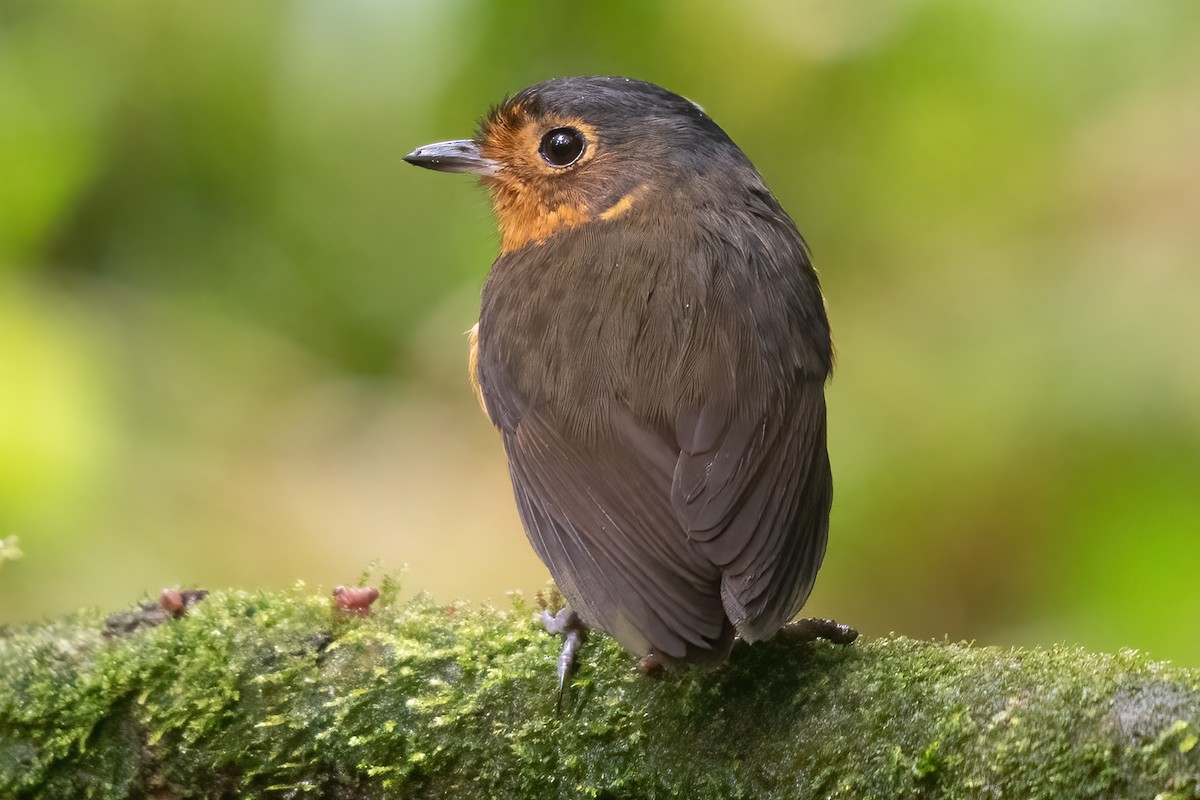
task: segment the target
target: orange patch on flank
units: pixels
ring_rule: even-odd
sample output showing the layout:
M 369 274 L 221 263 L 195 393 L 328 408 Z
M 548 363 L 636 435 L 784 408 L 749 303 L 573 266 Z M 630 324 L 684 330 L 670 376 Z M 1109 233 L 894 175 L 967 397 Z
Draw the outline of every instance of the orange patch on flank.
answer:
M 488 415 L 487 409 L 484 400 L 478 374 L 478 321 L 467 333 L 469 350 L 468 361 L 469 380 L 474 394 L 484 414 Z

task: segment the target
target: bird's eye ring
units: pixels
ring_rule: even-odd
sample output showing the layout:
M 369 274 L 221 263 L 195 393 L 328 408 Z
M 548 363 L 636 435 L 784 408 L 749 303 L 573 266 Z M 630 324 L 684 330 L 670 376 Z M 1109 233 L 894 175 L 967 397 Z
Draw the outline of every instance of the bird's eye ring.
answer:
M 578 130 L 568 127 L 560 127 L 547 132 L 542 138 L 539 149 L 542 159 L 549 165 L 556 168 L 565 168 L 575 163 L 581 156 L 585 148 L 585 140 L 583 136 Z

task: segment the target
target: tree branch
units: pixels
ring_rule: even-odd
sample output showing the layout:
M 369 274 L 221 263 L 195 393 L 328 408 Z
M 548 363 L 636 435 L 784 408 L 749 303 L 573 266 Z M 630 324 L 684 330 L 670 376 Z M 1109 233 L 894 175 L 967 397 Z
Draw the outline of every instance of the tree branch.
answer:
M 887 638 L 851 644 L 777 642 L 736 648 L 730 664 L 717 671 L 672 673 L 658 680 L 635 673 L 634 659 L 601 635 L 588 638 L 561 712 L 556 712 L 555 662 L 560 644 L 533 623 L 533 610 L 518 600 L 511 611 L 436 606 L 422 599 L 396 606 L 394 587 L 385 587 L 383 600 L 365 620 L 299 590 L 286 593 L 217 592 L 179 618 L 105 638 L 102 615 L 90 612 L 46 624 L 0 631 L 0 798 L 412 797 L 599 798 L 681 797 L 688 798 L 1194 798 L 1200 796 L 1200 671 L 1169 667 L 1134 652 L 1100 656 L 1074 648 L 1007 650 Z

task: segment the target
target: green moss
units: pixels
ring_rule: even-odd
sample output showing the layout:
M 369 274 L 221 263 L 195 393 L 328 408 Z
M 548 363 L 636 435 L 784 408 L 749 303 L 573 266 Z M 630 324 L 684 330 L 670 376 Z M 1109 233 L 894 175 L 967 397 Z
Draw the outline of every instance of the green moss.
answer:
M 1197 797 L 1200 763 L 1200 673 L 1158 664 L 1133 651 L 1103 656 L 1074 649 L 1011 651 L 892 638 L 852 645 L 770 643 L 737 649 L 729 667 L 649 679 L 632 670 L 633 659 L 601 635 L 589 638 L 562 712 L 556 712 L 554 665 L 559 643 L 533 623 L 533 612 L 518 600 L 510 611 L 436 606 L 422 598 L 395 606 L 393 585 L 367 620 L 345 614 L 302 588 L 286 593 L 216 592 L 184 618 L 113 640 L 102 637 L 103 617 L 93 613 L 0 634 L 0 797 L 268 797 L 775 798 Z

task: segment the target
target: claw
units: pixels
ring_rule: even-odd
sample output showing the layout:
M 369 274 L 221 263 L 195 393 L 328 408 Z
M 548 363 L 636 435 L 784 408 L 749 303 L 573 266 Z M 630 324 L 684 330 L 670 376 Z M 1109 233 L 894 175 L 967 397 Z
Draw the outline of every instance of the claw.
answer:
M 556 708 L 561 712 L 567 678 L 575 666 L 575 655 L 585 639 L 587 629 L 577 614 L 565 607 L 553 615 L 548 611 L 543 611 L 541 617 L 542 624 L 549 633 L 564 636 L 564 641 L 557 663 L 558 687 Z
M 828 619 L 805 618 L 785 625 L 780 632 L 785 638 L 797 641 L 813 641 L 817 639 L 825 639 L 836 644 L 848 645 L 857 639 L 859 634 L 853 627 Z

